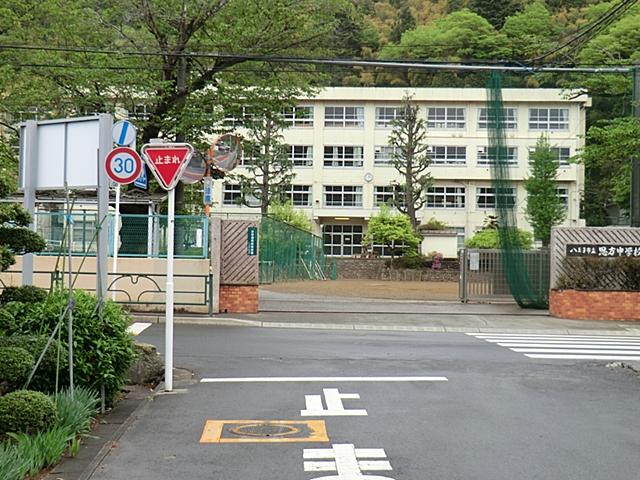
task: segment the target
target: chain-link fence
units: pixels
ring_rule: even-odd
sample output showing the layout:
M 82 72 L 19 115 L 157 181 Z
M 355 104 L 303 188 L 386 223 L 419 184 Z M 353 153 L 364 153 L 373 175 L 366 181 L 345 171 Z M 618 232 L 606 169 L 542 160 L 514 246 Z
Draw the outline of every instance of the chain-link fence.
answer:
M 260 283 L 269 283 L 286 280 L 307 279 L 319 280 L 336 277 L 335 262 L 329 262 L 325 256 L 321 237 L 268 217 L 263 217 L 260 224 L 259 238 L 260 252 Z
M 71 225 L 72 251 L 73 255 L 96 255 L 96 232 L 100 227 L 96 212 L 90 211 L 76 212 L 68 216 L 65 212 L 37 212 L 34 217 L 36 229 L 46 241 L 46 248 L 40 255 L 55 255 L 68 252 L 68 246 L 65 230 L 67 222 Z M 167 215 L 150 215 L 120 214 L 118 224 L 118 255 L 124 257 L 141 257 L 154 258 L 166 256 L 166 239 Z M 207 258 L 209 231 L 207 218 L 203 216 L 177 215 L 175 219 L 175 254 L 177 258 Z M 114 223 L 115 217 L 112 213 L 104 223 L 109 232 L 109 255 L 113 254 Z

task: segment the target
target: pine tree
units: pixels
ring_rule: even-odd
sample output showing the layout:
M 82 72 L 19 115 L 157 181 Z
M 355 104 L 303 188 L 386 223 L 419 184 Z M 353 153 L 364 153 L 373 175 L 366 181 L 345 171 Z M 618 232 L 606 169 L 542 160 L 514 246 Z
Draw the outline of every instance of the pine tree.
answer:
M 15 255 L 40 251 L 44 249 L 46 245 L 44 240 L 41 236 L 27 228 L 31 220 L 30 215 L 21 205 L 1 203 L 0 208 L 0 271 L 6 271 L 15 261 Z M 15 151 L 12 147 L 9 140 L 0 136 L 0 198 L 4 198 L 16 191 L 16 181 L 17 161 Z
M 557 194 L 558 160 L 545 136 L 541 136 L 537 142 L 535 149 L 530 156 L 531 176 L 525 180 L 525 189 L 528 193 L 526 209 L 526 214 L 529 222 L 533 228 L 535 237 L 543 242 L 543 246 L 548 246 L 552 227 L 562 222 L 566 216 L 566 210 Z
M 395 188 L 394 205 L 398 210 L 408 216 L 415 231 L 419 223 L 416 213 L 424 204 L 426 191 L 432 184 L 433 180 L 430 173 L 426 171 L 432 161 L 427 153 L 428 146 L 425 141 L 427 136 L 425 122 L 419 115 L 419 108 L 411 102 L 411 97 L 405 95 L 400 115 L 393 123 L 393 129 L 389 136 L 389 145 L 395 148 L 393 159 L 393 165 L 402 177 L 402 181 L 393 183 Z

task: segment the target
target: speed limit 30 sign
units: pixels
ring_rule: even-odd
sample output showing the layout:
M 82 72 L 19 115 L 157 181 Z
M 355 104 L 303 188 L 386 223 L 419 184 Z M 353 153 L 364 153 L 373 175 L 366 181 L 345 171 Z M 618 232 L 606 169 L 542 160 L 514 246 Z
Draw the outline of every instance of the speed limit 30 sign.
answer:
M 141 158 L 135 150 L 127 147 L 117 147 L 107 154 L 105 165 L 107 173 L 114 182 L 121 184 L 129 184 L 134 182 L 140 174 L 143 164 Z

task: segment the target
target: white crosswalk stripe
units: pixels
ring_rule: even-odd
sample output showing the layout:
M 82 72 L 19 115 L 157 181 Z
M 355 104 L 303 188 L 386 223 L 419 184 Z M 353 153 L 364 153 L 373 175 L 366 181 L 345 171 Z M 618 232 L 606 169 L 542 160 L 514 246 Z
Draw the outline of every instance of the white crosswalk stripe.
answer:
M 523 354 L 527 357 L 537 359 L 564 359 L 587 360 L 635 360 L 640 361 L 640 336 L 577 335 L 531 334 L 513 334 L 501 333 L 489 334 L 467 333 L 467 335 L 507 348 L 514 352 Z

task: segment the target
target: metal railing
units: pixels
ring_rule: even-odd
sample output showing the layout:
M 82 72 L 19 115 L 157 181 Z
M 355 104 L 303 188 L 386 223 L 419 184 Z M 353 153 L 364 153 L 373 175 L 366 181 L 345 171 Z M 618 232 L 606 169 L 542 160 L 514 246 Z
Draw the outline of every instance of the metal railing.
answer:
M 501 250 L 489 249 L 461 249 L 460 254 L 460 264 L 459 297 L 462 302 L 475 301 L 496 301 L 501 302 L 514 301 L 503 267 L 503 254 Z M 550 277 L 550 255 L 548 249 L 523 251 L 523 262 L 532 287 L 544 297 L 548 296 Z
M 38 255 L 55 255 L 66 252 L 64 233 L 67 223 L 72 224 L 72 254 L 95 256 L 96 248 L 95 236 L 99 225 L 96 212 L 90 211 L 75 211 L 69 216 L 63 212 L 37 212 L 34 216 L 36 231 L 42 235 L 46 242 L 46 249 Z M 166 240 L 167 216 L 161 215 L 120 214 L 118 230 L 119 240 L 118 257 L 128 257 L 162 258 L 166 256 Z M 209 227 L 208 218 L 204 216 L 177 215 L 175 221 L 175 258 L 208 258 Z M 109 255 L 113 255 L 114 215 L 110 214 L 106 222 L 109 233 Z
M 108 285 L 106 297 L 112 298 L 112 293 L 116 291 L 116 302 L 130 306 L 141 305 L 164 305 L 165 301 L 166 274 L 160 273 L 142 273 L 118 272 L 117 274 L 108 273 Z M 174 292 L 175 296 L 174 305 L 179 306 L 207 306 L 212 314 L 213 298 L 213 279 L 211 274 L 174 274 L 175 286 Z M 61 271 L 57 271 L 34 271 L 34 284 L 39 285 L 46 284 L 49 291 L 57 287 L 67 287 L 66 278 Z M 91 281 L 83 281 L 83 278 L 95 277 L 95 272 L 73 272 L 74 277 L 78 276 L 75 288 L 91 291 L 95 291 L 95 283 Z M 10 270 L 3 273 L 12 274 L 20 274 L 20 270 Z M 0 278 L 0 291 L 7 286 Z M 184 288 L 188 284 L 193 288 Z

